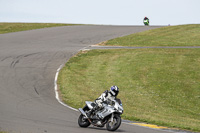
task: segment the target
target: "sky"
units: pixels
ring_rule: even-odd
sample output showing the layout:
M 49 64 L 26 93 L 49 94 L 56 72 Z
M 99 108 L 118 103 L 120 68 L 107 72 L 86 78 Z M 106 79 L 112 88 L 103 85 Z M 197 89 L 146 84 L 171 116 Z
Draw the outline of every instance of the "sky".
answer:
M 0 22 L 26 22 L 59 23 L 87 24 L 114 25 L 143 25 L 143 19 L 146 15 L 150 21 L 150 25 L 171 25 L 194 24 L 200 24 L 200 0 L 0 0 Z

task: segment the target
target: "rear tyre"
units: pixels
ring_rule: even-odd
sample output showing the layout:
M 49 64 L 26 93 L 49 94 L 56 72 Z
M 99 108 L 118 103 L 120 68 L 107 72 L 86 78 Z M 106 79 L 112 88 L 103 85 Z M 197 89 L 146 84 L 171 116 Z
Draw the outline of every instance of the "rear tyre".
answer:
M 118 115 L 114 115 L 113 122 L 112 122 L 109 120 L 106 125 L 106 129 L 109 131 L 114 131 L 118 129 L 120 127 L 121 123 L 121 117 Z
M 85 128 L 89 126 L 90 124 L 90 123 L 87 118 L 83 115 L 81 114 L 79 117 L 78 122 L 79 126 Z

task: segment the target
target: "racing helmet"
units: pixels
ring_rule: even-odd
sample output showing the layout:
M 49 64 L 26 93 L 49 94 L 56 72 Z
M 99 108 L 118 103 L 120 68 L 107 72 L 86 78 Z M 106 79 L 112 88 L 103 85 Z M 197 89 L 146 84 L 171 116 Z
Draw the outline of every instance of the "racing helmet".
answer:
M 112 86 L 110 89 L 110 91 L 111 95 L 116 97 L 117 96 L 119 92 L 119 88 L 116 86 Z

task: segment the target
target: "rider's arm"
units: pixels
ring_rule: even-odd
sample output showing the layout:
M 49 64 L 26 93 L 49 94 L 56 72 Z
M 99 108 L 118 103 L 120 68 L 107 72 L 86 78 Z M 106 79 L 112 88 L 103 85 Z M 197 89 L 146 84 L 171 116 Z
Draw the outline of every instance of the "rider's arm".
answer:
M 95 101 L 98 105 L 100 108 L 102 106 L 102 102 L 103 102 L 107 99 L 105 98 L 106 94 L 104 93 L 102 93 L 100 97 L 95 100 Z

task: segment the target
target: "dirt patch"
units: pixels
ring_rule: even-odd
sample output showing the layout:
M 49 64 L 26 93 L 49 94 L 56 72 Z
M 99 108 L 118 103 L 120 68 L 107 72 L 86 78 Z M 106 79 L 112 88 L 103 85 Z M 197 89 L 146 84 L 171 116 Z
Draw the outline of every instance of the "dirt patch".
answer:
M 94 45 L 96 46 L 106 46 L 106 43 L 109 41 L 105 41 L 101 42 L 97 44 Z

